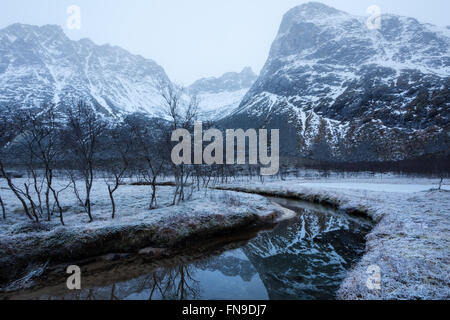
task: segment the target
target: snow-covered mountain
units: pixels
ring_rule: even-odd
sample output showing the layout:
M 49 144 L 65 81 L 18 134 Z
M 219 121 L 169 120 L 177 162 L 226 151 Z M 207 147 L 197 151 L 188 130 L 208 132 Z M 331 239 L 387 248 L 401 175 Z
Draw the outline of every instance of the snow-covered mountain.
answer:
M 199 95 L 202 119 L 220 120 L 219 125 L 223 128 L 279 128 L 281 148 L 284 154 L 308 157 L 317 160 L 395 160 L 430 154 L 447 154 L 450 149 L 450 29 L 421 23 L 415 19 L 387 14 L 381 16 L 381 28 L 373 30 L 367 27 L 365 17 L 354 16 L 319 3 L 308 3 L 292 9 L 284 17 L 266 63 L 258 78 L 249 67 L 238 73 L 227 73 L 221 77 L 198 80 L 187 89 Z M 19 107 L 37 106 L 44 102 L 67 104 L 82 100 L 91 104 L 106 115 L 137 111 L 156 116 L 160 113 L 161 100 L 156 88 L 159 80 L 170 81 L 163 69 L 153 61 L 130 53 L 120 48 L 107 45 L 100 46 L 87 39 L 76 41 L 70 40 L 60 27 L 14 24 L 0 31 L 0 106 Z
M 130 53 L 119 47 L 104 45 L 100 46 L 87 39 L 76 41 L 70 40 L 59 26 L 46 25 L 41 27 L 19 24 L 14 24 L 0 31 L 0 106 L 21 107 L 39 106 L 43 102 L 66 103 L 82 100 L 95 106 L 97 110 L 105 114 L 115 114 L 123 112 L 145 112 L 151 114 L 158 114 L 160 110 L 160 99 L 156 89 L 156 85 L 159 79 L 168 80 L 163 68 L 153 61 Z
M 204 119 L 208 119 L 213 120 L 227 116 L 238 107 L 245 95 L 252 86 L 256 80 L 257 76 L 250 67 L 245 67 L 240 73 L 232 72 L 225 73 L 225 74 L 218 78 L 213 77 L 209 78 L 205 78 L 198 80 L 188 87 L 188 90 L 192 93 L 196 94 L 199 98 L 200 103 L 199 107 L 202 113 L 201 117 Z
M 432 153 L 448 153 L 450 125 L 449 117 L 450 103 L 450 29 L 421 23 L 415 19 L 387 14 L 381 16 L 381 29 L 370 30 L 367 26 L 365 17 L 354 16 L 319 3 L 312 2 L 296 7 L 285 14 L 268 59 L 258 79 L 249 91 L 236 111 L 222 122 L 224 127 L 268 127 L 281 129 L 281 146 L 285 153 L 301 155 L 320 160 L 392 160 Z
M 70 104 L 82 100 L 106 115 L 114 115 L 132 112 L 142 112 L 156 117 L 161 113 L 161 99 L 157 88 L 159 80 L 170 81 L 163 68 L 153 61 L 130 53 L 120 47 L 107 45 L 100 46 L 87 39 L 76 41 L 70 40 L 59 26 L 47 25 L 42 27 L 20 24 L 14 24 L 0 31 L 0 107 L 37 107 L 43 103 Z M 250 68 L 244 68 L 241 73 L 229 72 L 218 78 L 207 78 L 198 80 L 188 88 L 189 92 L 197 94 L 200 101 L 200 111 L 203 119 L 213 119 L 227 115 L 237 107 L 257 77 Z

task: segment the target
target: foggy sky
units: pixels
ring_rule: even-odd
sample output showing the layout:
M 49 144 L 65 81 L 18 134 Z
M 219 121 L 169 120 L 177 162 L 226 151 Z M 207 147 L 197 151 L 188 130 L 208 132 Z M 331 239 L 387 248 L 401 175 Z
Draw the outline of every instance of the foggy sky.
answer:
M 202 77 L 217 76 L 229 71 L 239 71 L 246 66 L 250 66 L 258 73 L 267 59 L 270 46 L 277 33 L 283 14 L 291 8 L 309 1 L 291 0 L 38 0 L 1 0 L 0 5 L 0 29 L 17 22 L 37 25 L 52 24 L 60 24 L 71 39 L 89 38 L 98 44 L 118 45 L 132 52 L 154 60 L 164 68 L 171 79 L 186 85 Z M 449 24 L 450 0 L 323 0 L 322 2 L 336 8 L 356 15 L 365 16 L 367 8 L 371 5 L 378 5 L 383 12 L 415 17 L 421 21 L 444 26 Z M 81 10 L 81 30 L 71 30 L 67 28 L 67 8 L 71 5 L 78 5 Z

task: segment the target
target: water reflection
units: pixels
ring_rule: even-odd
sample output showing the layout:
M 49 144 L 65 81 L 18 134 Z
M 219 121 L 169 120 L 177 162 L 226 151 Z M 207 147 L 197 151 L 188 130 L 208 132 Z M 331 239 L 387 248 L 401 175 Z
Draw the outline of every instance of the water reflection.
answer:
M 275 199 L 280 204 L 298 212 L 298 217 L 281 223 L 272 230 L 259 233 L 256 237 L 249 241 L 233 245 L 218 254 L 205 253 L 200 257 L 180 257 L 168 264 L 127 263 L 103 274 L 96 274 L 83 279 L 86 289 L 76 292 L 68 292 L 63 286 L 45 288 L 10 298 L 105 300 L 120 300 L 124 299 L 143 300 L 250 299 L 332 299 L 347 271 L 364 250 L 364 237 L 370 227 L 367 222 L 346 216 L 329 209 L 300 202 Z

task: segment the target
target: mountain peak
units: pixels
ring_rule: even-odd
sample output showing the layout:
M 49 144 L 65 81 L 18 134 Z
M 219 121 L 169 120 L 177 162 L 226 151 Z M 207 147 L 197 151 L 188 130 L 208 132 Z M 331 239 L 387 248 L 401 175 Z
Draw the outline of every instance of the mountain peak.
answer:
M 35 26 L 22 24 L 14 24 L 0 31 L 0 50 L 4 59 L 0 59 L 0 107 L 8 105 L 18 105 L 22 107 L 38 106 L 44 103 L 52 102 L 62 106 L 66 101 L 81 100 L 94 107 L 101 113 L 111 115 L 126 112 L 144 111 L 152 114 L 158 112 L 160 102 L 156 87 L 153 84 L 160 79 L 168 79 L 162 67 L 153 61 L 134 55 L 119 47 L 107 46 L 100 46 L 88 39 L 73 41 L 68 38 L 61 27 L 56 25 Z
M 295 11 L 295 9 L 305 11 L 315 12 L 319 12 L 326 13 L 324 12 L 332 13 L 339 12 L 339 10 L 324 4 L 320 2 L 316 2 L 312 1 L 313 2 L 308 2 L 300 5 L 294 8 Z
M 319 2 L 309 2 L 304 4 L 297 6 L 287 12 L 285 16 L 295 16 L 299 18 L 302 18 L 307 20 L 313 18 L 318 18 L 323 17 L 343 14 L 348 15 L 348 14 L 344 12 L 331 7 Z
M 284 16 L 279 33 L 274 41 L 267 61 L 260 76 L 244 98 L 240 106 L 226 121 L 252 124 L 260 122 L 268 128 L 279 128 L 282 136 L 295 138 L 284 140 L 280 148 L 286 152 L 296 150 L 310 158 L 329 161 L 337 158 L 341 161 L 380 161 L 419 156 L 429 152 L 429 146 L 424 145 L 412 151 L 403 145 L 420 146 L 425 136 L 434 141 L 444 141 L 448 125 L 443 119 L 448 119 L 449 104 L 446 98 L 450 73 L 449 57 L 450 47 L 450 36 L 448 29 L 421 23 L 416 19 L 389 14 L 383 14 L 381 27 L 376 30 L 367 27 L 366 18 L 345 13 L 319 3 L 310 3 L 293 8 Z M 445 144 L 434 145 L 432 153 L 449 149 Z M 397 148 L 385 142 L 402 141 Z M 280 128 L 281 123 L 287 123 L 285 127 Z
M 237 107 L 248 90 L 254 83 L 257 78 L 251 67 L 244 67 L 241 72 L 228 72 L 219 77 L 215 77 L 203 78 L 196 81 L 190 86 L 188 88 L 189 91 L 198 95 L 200 102 L 199 106 L 203 114 L 200 116 L 205 119 L 216 119 L 224 117 L 232 112 Z
M 5 28 L 0 30 L 0 33 L 4 33 L 7 34 L 12 35 L 18 38 L 25 38 L 30 35 L 34 37 L 36 36 L 44 38 L 58 38 L 64 40 L 69 40 L 63 30 L 61 26 L 57 25 L 51 25 L 49 24 L 41 26 L 37 26 L 26 24 L 16 23 L 11 25 L 10 25 Z
M 256 73 L 255 73 L 251 67 L 247 66 L 248 67 L 244 67 L 243 69 L 240 73 L 241 75 L 246 76 L 252 76 L 257 77 Z
M 62 27 L 58 25 L 48 24 L 40 26 L 26 24 L 20 23 L 15 23 L 6 27 L 2 30 L 0 30 L 1 31 L 29 31 L 31 30 L 49 32 L 64 33 Z
M 335 24 L 335 20 L 340 20 L 345 21 L 352 17 L 354 17 L 347 13 L 328 6 L 324 4 L 317 2 L 309 2 L 293 8 L 286 13 L 283 17 L 279 31 L 278 35 L 282 35 L 290 31 L 293 26 L 300 24 L 311 23 L 315 25 L 325 25 L 327 26 Z
M 202 78 L 194 82 L 189 88 L 192 92 L 201 93 L 216 93 L 226 91 L 230 92 L 238 90 L 246 89 L 250 88 L 258 76 L 253 72 L 252 67 L 246 67 L 240 72 L 228 72 L 219 77 Z

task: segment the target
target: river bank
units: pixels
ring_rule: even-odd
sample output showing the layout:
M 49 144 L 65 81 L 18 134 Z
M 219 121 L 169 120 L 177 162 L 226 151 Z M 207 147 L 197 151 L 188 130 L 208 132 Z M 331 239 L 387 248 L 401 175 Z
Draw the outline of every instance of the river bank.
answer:
M 7 288 L 17 289 L 17 286 L 31 286 L 33 275 L 44 266 L 76 261 L 112 253 L 117 254 L 136 253 L 144 249 L 150 257 L 154 253 L 186 245 L 235 231 L 274 223 L 275 219 L 284 214 L 279 208 L 261 196 L 241 194 L 233 192 L 213 191 L 193 193 L 192 198 L 179 206 L 170 206 L 171 187 L 160 187 L 161 198 L 160 208 L 155 210 L 147 210 L 146 205 L 148 187 L 124 185 L 117 195 L 119 205 L 117 217 L 113 220 L 110 216 L 110 208 L 107 201 L 94 203 L 94 223 L 87 223 L 87 215 L 74 203 L 66 202 L 66 227 L 59 225 L 57 216 L 51 222 L 43 221 L 38 224 L 25 220 L 18 204 L 14 202 L 14 197 L 7 197 L 8 213 L 7 220 L 0 223 L 0 283 Z M 105 191 L 96 187 L 95 192 L 96 199 L 106 199 L 99 195 Z M 12 280 L 20 280 L 16 285 L 11 285 Z
M 365 215 L 374 221 L 375 227 L 367 236 L 366 250 L 361 260 L 347 276 L 338 291 L 338 299 L 450 299 L 450 282 L 448 276 L 450 269 L 450 230 L 448 222 L 450 218 L 450 192 L 446 190 L 433 190 L 431 184 L 416 185 L 410 192 L 398 184 L 392 183 L 388 185 L 356 182 L 336 181 L 332 188 L 328 186 L 326 180 L 312 182 L 303 180 L 289 179 L 285 181 L 252 182 L 251 187 L 246 183 L 236 183 L 232 185 L 224 185 L 218 188 L 225 190 L 231 190 L 255 194 L 285 197 L 330 205 L 349 214 Z M 381 271 L 381 290 L 373 289 L 366 285 L 374 266 Z
M 365 246 L 365 236 L 371 228 L 371 223 L 366 219 L 351 217 L 338 212 L 329 207 L 279 198 L 268 198 L 271 202 L 277 204 L 286 212 L 285 219 L 278 219 L 276 224 L 263 229 L 257 228 L 247 231 L 237 231 L 177 250 L 172 250 L 167 258 L 166 251 L 155 250 L 143 250 L 143 254 L 131 255 L 108 255 L 76 264 L 82 269 L 82 289 L 75 291 L 67 290 L 65 268 L 67 264 L 48 269 L 44 277 L 36 280 L 36 285 L 28 290 L 0 294 L 0 299 L 15 300 L 82 300 L 89 299 L 108 300 L 112 298 L 123 300 L 157 300 L 161 299 L 186 300 L 281 300 L 327 300 L 334 299 L 341 283 L 348 271 L 360 258 Z M 146 253 L 149 251 L 163 258 L 155 260 Z
M 448 225 L 450 201 L 450 192 L 445 190 L 431 190 L 436 182 L 423 180 L 419 183 L 403 180 L 367 181 L 316 179 L 312 181 L 292 178 L 285 181 L 271 180 L 264 183 L 244 180 L 225 185 L 217 186 L 218 190 L 204 190 L 192 193 L 192 198 L 179 206 L 170 206 L 172 187 L 162 186 L 157 190 L 160 194 L 159 210 L 148 210 L 149 186 L 127 185 L 120 188 L 117 195 L 118 217 L 112 221 L 106 190 L 98 183 L 94 193 L 94 223 L 87 223 L 87 217 L 69 197 L 64 197 L 67 227 L 60 226 L 56 220 L 36 225 L 27 221 L 13 197 L 6 197 L 6 203 L 9 214 L 6 221 L 0 222 L 0 274 L 5 283 L 11 280 L 21 278 L 17 284 L 21 287 L 33 286 L 33 279 L 49 261 L 53 264 L 106 255 L 109 260 L 121 259 L 121 254 L 141 252 L 152 260 L 166 255 L 167 251 L 188 244 L 215 238 L 226 233 L 238 232 L 258 225 L 271 224 L 280 217 L 293 218 L 292 213 L 263 197 L 272 196 L 317 203 L 331 207 L 344 215 L 368 217 L 375 226 L 366 237 L 366 248 L 359 262 L 346 274 L 336 296 L 341 299 L 448 299 L 450 295 L 448 275 L 450 262 L 450 231 Z M 368 287 L 369 271 L 378 268 L 381 274 L 381 290 Z

